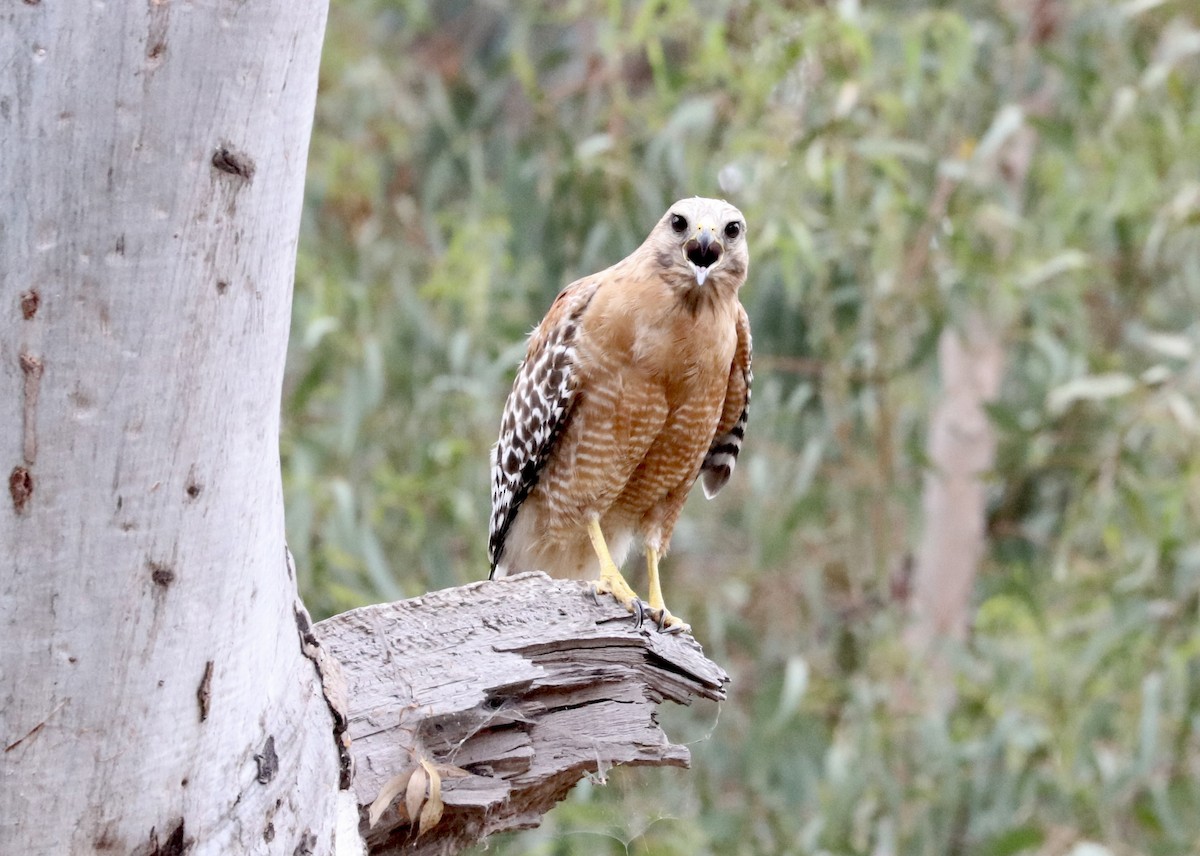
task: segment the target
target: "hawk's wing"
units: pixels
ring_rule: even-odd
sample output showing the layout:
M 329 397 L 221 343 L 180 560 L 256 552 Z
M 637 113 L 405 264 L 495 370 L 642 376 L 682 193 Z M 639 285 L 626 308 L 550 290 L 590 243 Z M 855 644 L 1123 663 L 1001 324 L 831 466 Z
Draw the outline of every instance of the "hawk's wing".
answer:
M 744 438 L 751 395 L 752 369 L 752 344 L 748 317 L 744 308 L 739 303 L 737 323 L 737 345 L 731 368 L 724 404 L 713 441 L 702 465 L 701 476 L 705 496 L 710 499 L 722 489 L 729 479 L 735 466 Z
M 599 285 L 599 279 L 591 278 L 573 283 L 560 293 L 529 341 L 526 356 L 518 370 L 512 390 L 504 406 L 499 439 L 492 453 L 492 510 L 489 538 L 489 559 L 493 575 L 502 555 L 506 537 L 522 503 L 537 483 L 539 475 L 570 416 L 578 386 L 575 345 L 580 318 Z

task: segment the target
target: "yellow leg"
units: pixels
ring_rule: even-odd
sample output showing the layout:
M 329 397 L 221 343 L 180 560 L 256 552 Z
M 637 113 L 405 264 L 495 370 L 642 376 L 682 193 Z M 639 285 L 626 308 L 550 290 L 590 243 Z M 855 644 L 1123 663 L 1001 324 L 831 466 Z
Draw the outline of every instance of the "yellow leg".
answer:
M 621 574 L 611 556 L 598 520 L 593 518 L 588 524 L 588 533 L 600 563 L 601 577 L 596 587 L 597 594 L 612 594 L 616 600 L 632 612 L 636 609 L 637 595 Z
M 659 557 L 657 550 L 647 545 L 646 552 L 649 587 L 649 604 L 652 609 L 665 610 L 665 604 L 662 593 L 658 567 Z
M 657 621 L 661 629 L 673 632 L 683 630 L 690 630 L 690 627 L 667 610 L 662 593 L 658 564 L 659 560 L 658 550 L 648 544 L 646 548 L 647 568 L 649 583 L 649 604 L 652 614 L 657 613 Z

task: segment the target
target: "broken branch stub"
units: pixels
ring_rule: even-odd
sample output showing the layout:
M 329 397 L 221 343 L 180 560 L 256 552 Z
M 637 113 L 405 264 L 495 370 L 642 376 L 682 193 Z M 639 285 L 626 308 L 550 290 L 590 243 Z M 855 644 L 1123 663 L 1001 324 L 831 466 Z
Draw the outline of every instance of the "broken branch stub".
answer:
M 363 820 L 362 829 L 371 853 L 442 854 L 454 852 L 495 832 L 532 827 L 582 776 L 618 765 L 689 766 L 688 748 L 671 744 L 656 723 L 656 706 L 665 699 L 688 705 L 695 697 L 722 701 L 728 677 L 687 634 L 661 634 L 649 622 L 638 629 L 625 609 L 605 596 L 594 602 L 585 583 L 557 580 L 535 573 L 434 592 L 411 600 L 356 609 L 314 625 L 314 633 L 332 656 L 341 662 L 349 693 L 349 734 L 355 768 L 353 786 Z M 377 823 L 368 828 L 367 808 L 386 790 L 384 804 L 374 806 Z M 441 779 L 437 789 L 421 786 L 431 777 Z M 388 802 L 387 792 L 407 795 Z

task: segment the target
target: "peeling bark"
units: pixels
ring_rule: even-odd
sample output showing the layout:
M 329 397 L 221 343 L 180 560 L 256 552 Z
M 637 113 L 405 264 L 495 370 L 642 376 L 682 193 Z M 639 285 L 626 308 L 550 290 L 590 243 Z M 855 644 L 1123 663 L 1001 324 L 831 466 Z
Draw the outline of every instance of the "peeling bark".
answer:
M 661 634 L 652 626 L 635 627 L 628 613 L 609 598 L 591 599 L 586 583 L 552 580 L 541 574 L 526 574 L 449 589 L 406 601 L 357 609 L 316 624 L 314 634 L 342 666 L 349 694 L 349 738 L 355 769 L 353 786 L 363 820 L 361 828 L 372 854 L 449 854 L 498 831 L 532 827 L 582 776 L 620 765 L 689 766 L 688 748 L 670 743 L 657 724 L 655 709 L 664 699 L 687 705 L 695 698 L 722 700 L 727 677 L 690 636 Z M 373 829 L 366 822 L 367 808 L 390 782 L 417 769 L 422 762 L 446 772 L 440 783 L 444 812 L 439 822 L 419 836 L 406 808 L 403 788 Z

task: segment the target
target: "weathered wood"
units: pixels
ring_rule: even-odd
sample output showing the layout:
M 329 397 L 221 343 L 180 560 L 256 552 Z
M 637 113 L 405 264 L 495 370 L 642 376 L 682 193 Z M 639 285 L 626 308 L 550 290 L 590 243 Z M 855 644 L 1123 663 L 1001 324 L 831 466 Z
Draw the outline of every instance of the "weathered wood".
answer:
M 627 612 L 608 597 L 592 600 L 585 583 L 553 580 L 542 574 L 523 574 L 501 581 L 483 582 L 344 613 L 313 626 L 314 635 L 343 666 L 348 693 L 350 746 L 355 765 L 353 785 L 364 821 L 362 827 L 371 853 L 447 854 L 498 831 L 532 827 L 582 776 L 622 764 L 689 766 L 688 748 L 671 744 L 656 723 L 656 705 L 666 699 L 688 705 L 693 698 L 722 699 L 728 678 L 690 636 L 661 634 L 649 622 L 638 629 Z M 420 836 L 408 817 L 403 790 L 372 830 L 367 828 L 366 809 L 390 780 L 419 766 L 421 758 L 449 773 L 454 766 L 471 774 L 441 781 L 446 814 Z

